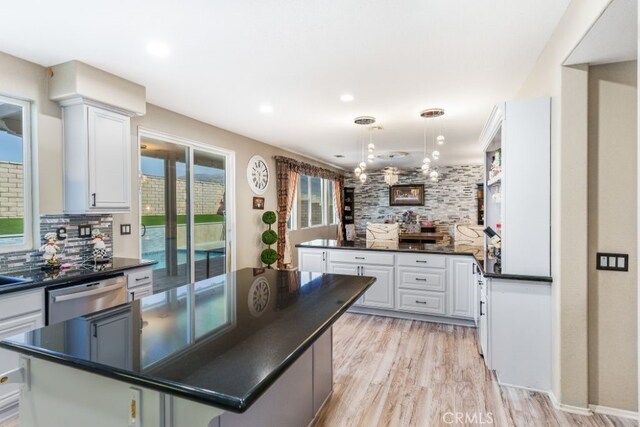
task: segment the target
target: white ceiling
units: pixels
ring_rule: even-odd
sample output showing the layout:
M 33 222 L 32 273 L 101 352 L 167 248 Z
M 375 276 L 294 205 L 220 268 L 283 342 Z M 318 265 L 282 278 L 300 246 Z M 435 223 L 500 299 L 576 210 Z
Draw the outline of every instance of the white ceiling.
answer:
M 141 1 L 21 0 L 3 8 L 6 17 L 0 27 L 0 50 L 46 66 L 76 59 L 147 86 L 147 101 L 203 121 L 281 147 L 351 169 L 358 158 L 356 145 L 359 129 L 351 120 L 358 115 L 374 115 L 385 130 L 374 134 L 377 149 L 407 151 L 412 155 L 395 165 L 418 165 L 422 156 L 422 120 L 417 113 L 427 107 L 446 108 L 443 125 L 447 143 L 441 150 L 441 164 L 461 164 L 481 161 L 478 136 L 494 103 L 514 97 L 559 21 L 570 0 L 238 0 Z M 144 47 L 152 40 L 168 43 L 171 53 L 167 58 L 149 57 Z M 273 105 L 273 114 L 259 113 L 262 104 Z M 356 98 L 348 104 L 338 99 L 347 92 Z M 336 153 L 347 156 L 343 159 L 333 158 Z

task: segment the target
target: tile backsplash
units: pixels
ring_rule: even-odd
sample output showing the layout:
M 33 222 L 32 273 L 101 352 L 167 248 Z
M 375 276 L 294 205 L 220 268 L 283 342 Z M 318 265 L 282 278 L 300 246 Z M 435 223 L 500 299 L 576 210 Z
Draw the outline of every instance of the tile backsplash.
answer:
M 80 238 L 78 234 L 78 226 L 89 224 L 94 229 L 98 229 L 107 236 L 105 240 L 107 253 L 111 256 L 113 252 L 112 242 L 113 218 L 109 213 L 100 215 L 46 215 L 40 217 L 40 246 L 44 243 L 42 236 L 49 232 L 55 232 L 60 227 L 65 227 L 67 231 L 67 239 L 57 244 L 61 250 L 57 253 L 61 263 L 79 264 L 89 259 L 91 255 L 93 247 L 89 242 L 92 238 Z M 5 274 L 13 272 L 34 269 L 39 269 L 43 262 L 38 247 L 34 250 L 4 253 L 0 253 L 0 274 Z

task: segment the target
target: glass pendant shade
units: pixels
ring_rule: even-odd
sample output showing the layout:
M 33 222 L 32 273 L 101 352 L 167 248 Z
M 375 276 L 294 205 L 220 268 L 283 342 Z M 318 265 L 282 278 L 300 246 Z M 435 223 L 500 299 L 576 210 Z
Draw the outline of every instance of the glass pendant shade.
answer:
M 432 157 L 434 160 L 438 160 L 440 156 L 440 152 L 438 150 L 434 150 L 432 153 Z
M 374 154 L 369 154 L 368 156 L 368 160 L 371 161 L 373 161 L 375 158 Z
M 443 145 L 445 142 L 445 137 L 443 135 L 439 135 L 436 140 L 438 145 Z
M 371 153 L 375 148 L 375 145 L 373 143 L 369 143 L 368 145 L 368 149 Z
M 435 170 L 434 170 L 430 172 L 429 176 L 431 180 L 432 181 L 436 182 L 439 176 L 439 173 Z
M 359 165 L 360 169 L 363 171 L 365 170 L 367 166 L 365 162 L 363 160 Z
M 361 182 L 361 183 L 365 183 L 367 179 L 367 174 L 363 172 L 362 172 L 359 177 L 359 178 Z
M 431 161 L 432 160 L 428 157 L 426 157 L 423 159 L 423 163 L 425 164 L 429 164 Z
M 360 167 L 356 167 L 354 170 L 354 173 L 356 177 L 359 177 L 361 175 L 362 171 Z

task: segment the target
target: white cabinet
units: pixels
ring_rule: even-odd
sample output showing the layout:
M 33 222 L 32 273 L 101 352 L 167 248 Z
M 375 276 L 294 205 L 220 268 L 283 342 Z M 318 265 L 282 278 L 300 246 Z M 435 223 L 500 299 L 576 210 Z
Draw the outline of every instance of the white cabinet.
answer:
M 132 344 L 133 318 L 131 308 L 127 306 L 113 309 L 94 315 L 86 316 L 73 319 L 68 323 L 68 335 L 74 338 L 69 340 L 67 344 L 69 353 L 92 361 L 126 369 L 131 368 L 132 364 Z
M 298 259 L 299 267 L 300 271 L 315 272 L 319 272 L 323 273 L 327 272 L 327 250 L 310 250 L 300 249 L 298 253 Z
M 361 268 L 361 275 L 366 276 L 371 276 L 376 278 L 376 282 L 365 292 L 362 303 L 364 306 L 393 309 L 394 305 L 393 295 L 394 293 L 394 268 L 391 266 L 381 266 L 363 265 Z
M 333 262 L 329 264 L 329 273 L 345 275 L 353 275 L 355 276 L 360 275 L 360 266 L 354 264 L 338 263 Z M 354 305 L 362 305 L 364 301 L 364 295 L 358 299 Z
M 153 294 L 153 275 L 151 267 L 144 267 L 136 269 L 130 270 L 126 272 L 127 282 L 127 300 L 130 301 L 137 300 Z
M 479 346 L 479 350 L 483 357 L 488 368 L 491 369 L 489 346 L 489 338 L 488 317 L 489 303 L 488 294 L 484 280 L 480 274 L 478 280 L 479 308 L 478 334 Z
M 451 316 L 464 318 L 475 319 L 476 297 L 476 289 L 473 271 L 474 260 L 457 256 L 455 257 L 450 257 L 448 261 L 449 283 L 449 313 Z
M 14 293 L 6 295 L 0 295 L 0 339 L 4 339 L 36 329 L 44 326 L 44 293 L 42 289 Z M 16 415 L 18 410 L 19 388 L 16 384 L 0 386 L 0 422 L 4 419 Z M 0 374 L 19 367 L 19 358 L 18 353 L 4 350 L 0 350 Z
M 64 155 L 64 208 L 67 213 L 115 212 L 129 211 L 131 204 L 131 138 L 130 119 L 128 115 L 81 102 L 71 102 L 63 105 L 64 133 L 63 149 Z

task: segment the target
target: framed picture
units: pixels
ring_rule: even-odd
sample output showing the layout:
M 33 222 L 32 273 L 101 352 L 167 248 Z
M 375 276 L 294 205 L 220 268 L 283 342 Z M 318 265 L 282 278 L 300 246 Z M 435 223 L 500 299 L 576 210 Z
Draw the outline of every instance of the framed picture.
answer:
M 255 209 L 264 210 L 265 198 L 263 197 L 253 197 L 253 209 Z
M 406 185 L 397 185 L 389 187 L 389 206 L 424 206 L 424 184 L 408 184 Z

